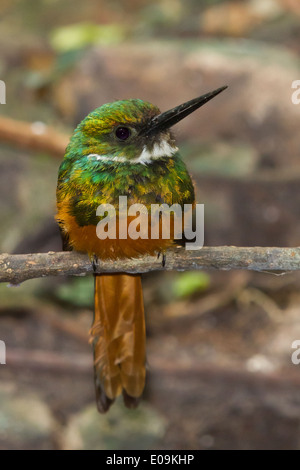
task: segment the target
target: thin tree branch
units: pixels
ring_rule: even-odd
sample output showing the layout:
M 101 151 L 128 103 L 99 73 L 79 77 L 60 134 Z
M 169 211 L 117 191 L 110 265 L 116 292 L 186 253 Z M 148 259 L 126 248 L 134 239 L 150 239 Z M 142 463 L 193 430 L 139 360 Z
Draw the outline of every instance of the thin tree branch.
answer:
M 195 378 L 198 380 L 215 380 L 217 377 L 224 382 L 240 382 L 249 385 L 257 383 L 267 387 L 284 388 L 299 387 L 300 383 L 299 372 L 288 368 L 270 372 L 251 372 L 245 369 L 243 365 L 231 365 L 230 367 L 201 361 L 191 358 L 189 363 L 178 360 L 172 361 L 150 352 L 148 359 L 150 374 L 157 377 L 176 376 L 191 380 Z M 35 350 L 16 348 L 9 348 L 6 357 L 6 364 L 10 367 L 17 369 L 24 369 L 44 371 L 57 374 L 59 373 L 77 375 L 86 375 L 92 377 L 92 371 L 93 365 L 92 354 L 82 353 L 76 353 L 68 354 L 59 352 L 47 351 L 39 349 Z
M 6 364 L 12 367 L 29 368 L 35 370 L 43 370 L 57 373 L 61 372 L 66 373 L 66 372 L 84 374 L 91 374 L 93 366 L 92 354 L 68 353 L 56 353 L 52 351 L 40 350 L 33 350 L 14 348 L 9 348 L 6 355 Z
M 163 268 L 160 258 L 145 256 L 138 258 L 113 261 L 99 261 L 96 272 L 101 273 L 114 273 L 119 272 L 134 273 L 143 273 L 151 271 L 166 270 L 170 271 L 174 270 L 183 271 L 206 269 L 215 269 L 224 270 L 243 269 L 266 272 L 279 271 L 293 271 L 300 270 L 300 247 L 293 248 L 265 247 L 243 247 L 221 246 L 219 247 L 204 247 L 199 250 L 187 250 L 178 247 L 168 250 L 166 254 L 166 263 Z M 45 253 L 18 255 L 0 254 L 0 282 L 8 282 L 12 284 L 18 284 L 28 279 L 51 276 L 68 275 L 84 275 L 93 272 L 93 267 L 89 258 L 86 254 L 74 252 L 51 252 Z
M 62 158 L 69 141 L 69 136 L 65 134 L 60 133 L 54 129 L 42 123 L 29 123 L 12 119 L 0 115 L 0 142 L 12 144 L 23 149 L 27 149 L 45 152 L 58 157 Z

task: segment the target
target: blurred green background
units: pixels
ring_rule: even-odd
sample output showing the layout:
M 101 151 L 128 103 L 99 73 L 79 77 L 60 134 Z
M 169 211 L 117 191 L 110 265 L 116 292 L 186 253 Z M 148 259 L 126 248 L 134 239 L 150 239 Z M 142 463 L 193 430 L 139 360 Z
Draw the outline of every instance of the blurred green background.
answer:
M 36 129 L 44 123 L 69 136 L 80 120 L 95 107 L 115 99 L 140 98 L 157 104 L 162 111 L 225 84 L 230 86 L 222 95 L 174 128 L 181 151 L 197 187 L 197 202 L 205 204 L 205 245 L 274 246 L 299 246 L 300 242 L 300 106 L 292 103 L 292 82 L 300 78 L 300 3 L 296 0 L 245 0 L 241 1 L 195 0 L 124 0 L 83 2 L 76 0 L 0 0 L 0 79 L 6 82 L 6 104 L 0 105 L 0 130 L 2 116 L 33 123 Z M 105 417 L 97 413 L 94 397 L 91 346 L 87 343 L 93 308 L 93 278 L 51 278 L 28 281 L 18 288 L 0 285 L 0 338 L 7 346 L 7 365 L 0 365 L 0 449 L 219 449 L 300 449 L 299 370 L 291 361 L 291 343 L 300 337 L 300 313 L 299 275 L 291 272 L 281 276 L 247 272 L 150 273 L 143 278 L 148 334 L 148 377 L 143 401 L 137 411 L 127 411 L 119 401 Z M 58 230 L 54 221 L 57 171 L 63 155 L 32 151 L 0 141 L 0 238 L 1 252 L 20 253 L 59 251 L 61 246 Z

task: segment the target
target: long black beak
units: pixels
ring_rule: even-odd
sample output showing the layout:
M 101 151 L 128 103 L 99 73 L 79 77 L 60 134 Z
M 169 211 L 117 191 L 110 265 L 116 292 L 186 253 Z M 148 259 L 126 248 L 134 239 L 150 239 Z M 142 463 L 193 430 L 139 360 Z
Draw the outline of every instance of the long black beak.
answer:
M 184 103 L 171 109 L 156 116 L 140 131 L 139 136 L 148 136 L 153 134 L 159 132 L 169 128 L 202 106 L 223 91 L 228 88 L 226 85 L 213 91 L 191 100 Z

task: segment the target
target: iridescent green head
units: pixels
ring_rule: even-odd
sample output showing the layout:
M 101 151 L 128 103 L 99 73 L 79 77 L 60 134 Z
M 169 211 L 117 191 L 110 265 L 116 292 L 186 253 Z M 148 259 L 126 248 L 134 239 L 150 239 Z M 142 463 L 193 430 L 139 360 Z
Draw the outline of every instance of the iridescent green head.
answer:
M 121 163 L 136 163 L 149 164 L 153 161 L 165 157 L 170 157 L 178 151 L 174 139 L 170 131 L 170 127 L 207 102 L 226 88 L 226 86 L 189 101 L 161 114 L 157 107 L 147 102 L 137 99 L 123 100 L 105 104 L 91 112 L 77 127 L 72 137 L 66 153 L 66 158 L 74 158 L 74 155 L 88 157 L 89 161 L 110 161 Z
M 105 104 L 91 112 L 77 127 L 72 137 L 67 150 L 67 155 L 73 153 L 74 149 L 79 150 L 81 155 L 89 156 L 89 160 L 102 161 L 106 161 L 140 163 L 148 163 L 152 156 L 155 158 L 173 155 L 177 150 L 175 143 L 168 129 L 151 136 L 142 135 L 142 131 L 160 112 L 158 108 L 150 103 L 137 99 L 131 99 L 129 100 L 123 100 Z

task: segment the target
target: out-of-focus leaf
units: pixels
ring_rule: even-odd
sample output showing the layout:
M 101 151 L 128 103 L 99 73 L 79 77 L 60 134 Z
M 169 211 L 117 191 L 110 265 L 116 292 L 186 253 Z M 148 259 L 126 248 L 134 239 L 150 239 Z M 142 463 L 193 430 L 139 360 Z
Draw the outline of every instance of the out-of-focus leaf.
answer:
M 162 438 L 165 432 L 165 428 L 166 424 L 163 417 L 152 407 L 145 403 L 141 403 L 139 407 L 135 410 L 127 410 L 121 400 L 117 400 L 111 409 L 108 414 L 99 417 L 95 404 L 90 405 L 72 418 L 64 433 L 63 442 L 63 448 L 67 450 L 77 449 L 86 450 L 109 450 L 122 449 L 122 450 L 155 448 Z
M 176 280 L 174 280 L 172 288 L 174 295 L 178 298 L 188 297 L 197 292 L 203 291 L 207 289 L 210 283 L 210 276 L 203 272 L 186 272 L 179 275 Z
M 63 284 L 57 289 L 56 294 L 59 299 L 79 307 L 92 307 L 93 303 L 94 291 L 93 279 L 90 277 L 84 277 L 80 278 L 75 278 L 72 282 L 67 284 Z
M 53 48 L 58 52 L 64 52 L 72 50 L 81 49 L 87 46 L 97 44 L 109 45 L 118 43 L 124 39 L 124 30 L 121 25 L 113 24 L 103 25 L 99 25 L 87 23 L 79 23 L 58 28 L 53 30 L 50 37 L 50 41 Z

